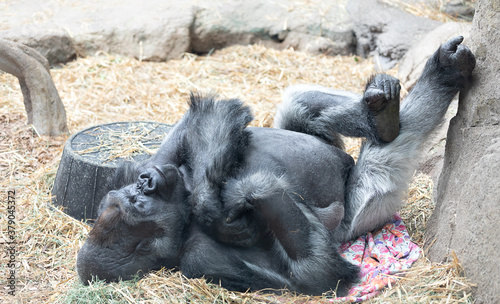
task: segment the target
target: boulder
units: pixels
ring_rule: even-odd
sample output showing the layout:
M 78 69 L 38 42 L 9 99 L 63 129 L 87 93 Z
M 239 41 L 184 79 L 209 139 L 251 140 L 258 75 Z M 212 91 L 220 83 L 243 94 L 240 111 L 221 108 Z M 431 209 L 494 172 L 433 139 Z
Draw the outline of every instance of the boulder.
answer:
M 347 10 L 354 25 L 354 29 L 357 41 L 356 53 L 364 57 L 374 56 L 379 69 L 382 71 L 387 70 L 395 66 L 398 61 L 403 57 L 412 44 L 420 39 L 428 32 L 442 24 L 441 22 L 420 17 L 410 14 L 376 0 L 352 0 L 347 6 Z
M 241 0 L 233 1 L 222 0 L 201 2 L 194 0 L 179 2 L 155 0 L 147 1 L 126 0 L 117 2 L 110 2 L 94 0 L 83 1 L 73 0 L 63 2 L 28 0 L 21 2 L 8 0 L 0 3 L 0 28 L 7 30 L 1 32 L 0 37 L 20 42 L 32 46 L 48 58 L 51 64 L 68 61 L 77 54 L 85 56 L 101 51 L 153 61 L 162 61 L 178 57 L 184 52 L 207 53 L 213 50 L 234 44 L 262 43 L 268 46 L 279 48 L 289 47 L 314 53 L 341 54 L 345 55 L 353 53 L 356 42 L 350 21 L 345 8 L 347 0 L 315 1 L 306 4 L 287 0 L 268 1 L 260 0 L 250 2 Z
M 419 78 L 428 59 L 442 43 L 453 37 L 461 35 L 465 38 L 464 44 L 467 46 L 471 25 L 467 23 L 450 22 L 448 23 L 444 23 L 428 33 L 421 39 L 414 43 L 405 55 L 402 60 L 398 70 L 398 77 L 402 82 L 407 90 L 410 90 L 415 84 L 418 78 Z
M 129 0 L 114 2 L 94 0 L 82 1 L 75 0 L 65 1 L 48 1 L 26 0 L 24 1 L 7 1 L 3 3 L 3 9 L 0 14 L 1 26 L 15 32 L 24 34 L 24 40 L 36 41 L 42 32 L 55 28 L 63 28 L 72 39 L 74 49 L 81 55 L 92 55 L 97 51 L 101 51 L 139 58 L 144 60 L 161 61 L 180 56 L 184 52 L 189 51 L 190 44 L 189 29 L 194 18 L 191 1 L 184 2 L 158 1 L 140 1 Z M 39 32 L 31 30 L 26 31 L 26 25 L 39 28 Z M 11 31 L 9 39 L 13 36 Z
M 47 59 L 50 65 L 54 65 L 58 63 L 64 63 L 72 60 L 76 58 L 76 50 L 74 46 L 73 41 L 68 32 L 61 27 L 56 25 L 51 25 L 37 26 L 32 24 L 30 25 L 25 25 L 0 32 L 0 39 L 5 39 L 17 42 L 28 46 L 36 50 Z
M 338 0 L 326 2 L 317 1 L 309 5 L 294 3 L 288 0 L 270 1 L 261 0 L 249 1 L 240 0 L 228 2 L 223 0 L 208 2 L 197 8 L 195 21 L 192 28 L 192 51 L 198 53 L 207 53 L 214 49 L 219 49 L 232 44 L 242 44 L 261 43 L 265 45 L 281 49 L 291 47 L 295 49 L 315 53 L 341 54 L 346 55 L 354 52 L 355 40 L 351 24 L 345 9 L 347 0 Z
M 4 30 L 0 36 L 30 45 L 48 57 L 51 64 L 68 61 L 77 54 L 85 56 L 101 51 L 153 61 L 162 61 L 178 57 L 185 52 L 206 53 L 234 44 L 260 43 L 270 47 L 281 49 L 291 47 L 297 50 L 310 52 L 315 54 L 346 55 L 355 53 L 362 56 L 376 55 L 382 70 L 392 67 L 404 54 L 413 42 L 422 35 L 440 24 L 439 22 L 414 16 L 375 0 L 339 0 L 323 1 L 319 0 L 303 1 L 280 0 L 270 1 L 219 0 L 209 1 L 186 0 L 181 2 L 154 0 L 147 1 L 127 0 L 115 2 L 92 0 L 45 1 L 31 0 L 20 1 L 6 0 L 0 2 L 0 28 Z
M 458 106 L 458 98 L 456 98 L 451 103 L 444 117 L 444 121 L 424 145 L 423 150 L 423 157 L 419 160 L 418 171 L 430 176 L 434 184 L 437 185 L 442 170 L 444 159 L 445 147 L 450 120 L 456 115 Z
M 498 32 L 500 31 L 500 3 L 496 0 L 479 0 L 470 35 L 470 46 L 477 60 L 473 83 L 470 89 L 461 93 L 457 116 L 451 120 L 446 146 L 444 165 L 437 187 L 436 208 L 428 223 L 426 242 L 429 259 L 436 261 L 443 261 L 454 251 L 464 269 L 466 276 L 478 285 L 474 293 L 476 303 L 500 303 L 500 239 L 496 234 L 500 229 L 500 149 L 500 86 L 498 86 L 499 72 L 498 65 L 500 61 Z

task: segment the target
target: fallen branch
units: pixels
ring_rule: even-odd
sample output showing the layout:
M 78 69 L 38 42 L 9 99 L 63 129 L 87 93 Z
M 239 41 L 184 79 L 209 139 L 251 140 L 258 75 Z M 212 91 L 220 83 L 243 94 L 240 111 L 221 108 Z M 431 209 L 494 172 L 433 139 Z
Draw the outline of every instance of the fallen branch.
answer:
M 47 59 L 35 50 L 25 45 L 4 39 L 0 39 L 0 69 L 17 77 L 19 81 L 28 118 L 28 123 L 33 125 L 39 134 L 53 136 L 68 133 L 65 108 L 60 98 L 51 76 L 49 66 Z

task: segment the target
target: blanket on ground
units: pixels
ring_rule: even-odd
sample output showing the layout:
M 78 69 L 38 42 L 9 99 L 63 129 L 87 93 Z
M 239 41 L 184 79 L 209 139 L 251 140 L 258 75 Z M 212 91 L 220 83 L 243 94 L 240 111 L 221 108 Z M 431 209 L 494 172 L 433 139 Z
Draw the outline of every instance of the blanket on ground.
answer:
M 390 284 L 395 283 L 397 279 L 394 275 L 401 270 L 410 268 L 413 263 L 418 259 L 421 253 L 421 249 L 415 244 L 410 241 L 410 237 L 404 224 L 399 214 L 395 214 L 392 222 L 388 223 L 381 229 L 377 231 L 358 238 L 357 240 L 342 244 L 339 249 L 342 256 L 352 263 L 361 267 L 361 279 L 359 283 L 351 288 L 347 297 L 332 299 L 332 302 L 344 301 L 357 302 L 363 301 L 371 298 L 378 294 L 380 290 Z

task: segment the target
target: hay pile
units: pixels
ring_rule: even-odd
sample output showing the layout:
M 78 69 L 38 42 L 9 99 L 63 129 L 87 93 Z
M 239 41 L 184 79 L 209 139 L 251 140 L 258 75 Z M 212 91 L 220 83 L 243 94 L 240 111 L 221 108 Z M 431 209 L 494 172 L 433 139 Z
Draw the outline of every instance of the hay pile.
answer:
M 355 57 L 337 57 L 315 56 L 290 50 L 278 51 L 258 46 L 235 46 L 215 53 L 208 57 L 186 54 L 180 59 L 162 63 L 141 62 L 137 60 L 104 54 L 79 59 L 51 72 L 67 112 L 71 133 L 96 124 L 131 120 L 154 121 L 172 123 L 178 120 L 187 108 L 185 101 L 189 91 L 217 92 L 226 97 L 240 97 L 252 107 L 256 118 L 252 126 L 271 126 L 275 106 L 280 100 L 283 89 L 291 84 L 312 83 L 361 93 L 366 79 L 374 71 L 372 62 Z M 91 227 L 69 217 L 49 204 L 51 189 L 66 137 L 39 137 L 31 126 L 27 126 L 21 93 L 16 78 L 6 74 L 0 74 L 0 185 L 2 189 L 1 216 L 5 217 L 7 189 L 16 189 L 16 239 L 18 243 L 17 269 L 17 294 L 14 298 L 0 292 L 0 302 L 39 303 L 65 302 L 86 303 L 157 303 L 164 302 L 187 303 L 242 303 L 301 302 L 310 298 L 293 295 L 278 297 L 261 294 L 243 294 L 230 292 L 200 280 L 187 280 L 178 273 L 165 270 L 151 274 L 140 280 L 105 285 L 98 283 L 86 288 L 79 283 L 74 267 L 77 253 Z M 470 303 L 470 284 L 461 276 L 458 262 L 442 265 L 432 264 L 424 258 L 396 285 L 371 302 L 399 302 Z M 432 185 L 428 177 L 419 175 L 410 191 L 408 205 L 402 213 L 416 242 L 421 244 L 426 221 L 432 209 L 431 202 Z M 347 143 L 349 152 L 356 155 L 360 141 L 353 140 Z M 3 260 L 0 269 L 2 284 L 8 270 Z M 6 239 L 6 226 L 2 220 L 2 244 Z

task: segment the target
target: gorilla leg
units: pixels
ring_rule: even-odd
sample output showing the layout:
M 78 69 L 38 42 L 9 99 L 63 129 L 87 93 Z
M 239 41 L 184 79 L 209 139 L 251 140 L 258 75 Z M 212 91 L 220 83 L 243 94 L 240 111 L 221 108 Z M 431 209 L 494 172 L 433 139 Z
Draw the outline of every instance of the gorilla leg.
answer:
M 404 194 L 415 169 L 422 145 L 436 127 L 440 124 L 447 109 L 454 96 L 465 86 L 475 65 L 475 59 L 469 49 L 460 44 L 464 38 L 458 37 L 443 44 L 428 61 L 421 77 L 402 105 L 400 116 L 400 134 L 395 140 L 387 144 L 381 144 L 370 139 L 364 144 L 356 165 L 352 170 L 348 180 L 345 211 L 345 216 L 341 224 L 334 233 L 337 240 L 345 241 L 383 226 L 401 206 Z
M 355 137 L 365 137 L 377 142 L 390 142 L 399 134 L 399 81 L 391 76 L 380 74 L 370 79 L 363 96 L 349 92 L 329 89 L 320 86 L 308 85 L 292 86 L 285 91 L 283 102 L 278 109 L 275 121 L 275 127 L 308 134 L 322 138 L 336 146 L 343 149 L 343 143 L 338 134 Z
M 341 225 L 333 232 L 337 240 L 344 241 L 380 227 L 396 212 L 401 205 L 403 195 L 416 167 L 421 146 L 440 122 L 452 99 L 467 82 L 475 65 L 474 55 L 464 46 L 460 45 L 463 37 L 457 37 L 443 44 L 428 61 L 422 75 L 414 88 L 405 100 L 398 117 L 400 85 L 398 79 L 385 75 L 377 75 L 368 84 L 363 97 L 352 93 L 327 89 L 317 86 L 295 86 L 286 90 L 283 104 L 278 110 L 275 126 L 279 128 L 310 134 L 324 139 L 341 148 L 342 143 L 337 134 L 367 138 L 356 165 L 350 173 L 347 184 L 345 215 Z

